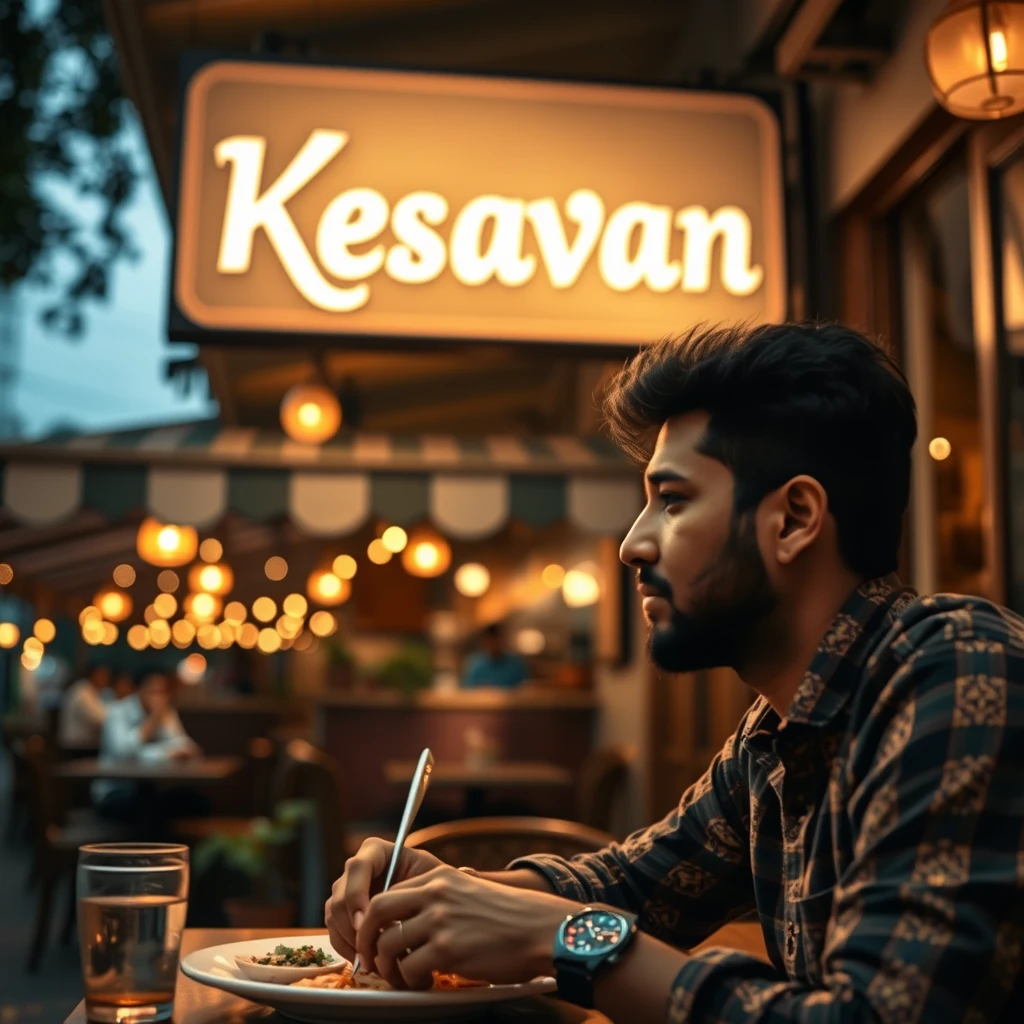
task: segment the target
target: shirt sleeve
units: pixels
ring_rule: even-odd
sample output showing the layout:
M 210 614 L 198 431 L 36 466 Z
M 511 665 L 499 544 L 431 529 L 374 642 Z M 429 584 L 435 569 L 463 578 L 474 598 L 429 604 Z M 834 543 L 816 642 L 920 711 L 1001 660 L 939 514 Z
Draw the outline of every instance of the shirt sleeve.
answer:
M 80 712 L 87 722 L 97 729 L 101 728 L 107 717 L 108 708 L 97 691 L 91 685 L 82 691 L 78 698 Z
M 102 731 L 101 749 L 104 755 L 115 760 L 129 760 L 138 756 L 141 746 L 140 727 L 132 723 L 130 715 L 125 707 L 114 705 L 108 711 Z
M 151 762 L 158 762 L 166 760 L 175 752 L 186 746 L 190 746 L 193 742 L 186 732 L 176 709 L 171 708 L 159 730 L 158 738 L 142 746 L 139 753 L 140 760 Z
M 749 848 L 749 791 L 741 761 L 740 728 L 724 745 L 702 777 L 685 791 L 678 807 L 662 821 L 596 853 L 576 856 L 570 860 L 546 855 L 522 858 L 509 865 L 510 869 L 529 867 L 544 875 L 558 894 L 583 903 L 605 903 L 637 914 L 640 929 L 682 949 L 698 944 L 725 922 L 754 907 Z
M 854 742 L 843 769 L 850 789 L 837 824 L 853 836 L 853 856 L 834 889 L 806 899 L 832 901 L 822 954 L 806 983 L 790 981 L 771 966 L 725 950 L 708 950 L 690 959 L 679 971 L 669 1003 L 670 1024 L 779 1024 L 791 1021 L 812 1024 L 876 1021 L 886 1024 L 985 1022 L 1005 1019 L 1021 971 L 1024 910 L 1018 853 L 1024 817 L 1024 695 L 1007 680 L 1007 651 L 1004 643 L 977 638 L 953 641 L 931 651 L 922 646 L 891 677 Z

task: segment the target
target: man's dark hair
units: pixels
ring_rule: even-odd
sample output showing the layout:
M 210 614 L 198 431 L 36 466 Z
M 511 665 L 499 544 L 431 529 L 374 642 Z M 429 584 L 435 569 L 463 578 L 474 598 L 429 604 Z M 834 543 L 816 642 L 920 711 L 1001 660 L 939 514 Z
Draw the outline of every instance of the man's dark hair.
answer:
M 755 509 L 765 496 L 795 476 L 805 474 L 816 478 L 825 490 L 836 525 L 841 556 L 849 568 L 867 578 L 895 570 L 902 523 L 909 495 L 911 449 L 917 436 L 915 404 L 903 373 L 881 347 L 850 328 L 832 324 L 789 323 L 754 327 L 698 327 L 645 348 L 612 380 L 604 398 L 604 412 L 613 439 L 637 461 L 648 462 L 661 426 L 672 417 L 700 410 L 709 413 L 708 428 L 697 449 L 727 466 L 735 477 L 734 516 Z

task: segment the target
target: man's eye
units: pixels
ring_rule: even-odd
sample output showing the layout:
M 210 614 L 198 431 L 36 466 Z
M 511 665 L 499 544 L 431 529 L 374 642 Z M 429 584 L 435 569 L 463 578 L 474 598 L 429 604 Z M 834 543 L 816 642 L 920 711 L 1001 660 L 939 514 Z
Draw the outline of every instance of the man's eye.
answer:
M 676 492 L 660 492 L 659 497 L 662 503 L 663 507 L 668 507 L 672 505 L 680 503 L 686 500 L 684 496 Z

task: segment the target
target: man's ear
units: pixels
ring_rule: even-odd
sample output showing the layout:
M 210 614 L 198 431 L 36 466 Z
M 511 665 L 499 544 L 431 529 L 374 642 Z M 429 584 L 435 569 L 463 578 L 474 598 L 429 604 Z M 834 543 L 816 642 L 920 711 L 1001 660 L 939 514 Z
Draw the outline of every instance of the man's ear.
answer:
M 789 565 L 805 550 L 815 542 L 821 533 L 828 510 L 827 494 L 819 481 L 810 476 L 802 475 L 791 479 L 765 499 L 766 511 L 767 543 L 777 562 L 782 565 Z

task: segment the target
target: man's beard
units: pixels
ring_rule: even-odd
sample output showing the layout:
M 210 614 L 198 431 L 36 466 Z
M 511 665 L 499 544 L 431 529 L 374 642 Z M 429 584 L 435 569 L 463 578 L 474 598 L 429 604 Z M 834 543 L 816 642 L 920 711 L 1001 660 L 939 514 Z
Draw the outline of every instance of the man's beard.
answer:
M 648 651 L 653 663 L 664 671 L 676 673 L 726 666 L 736 668 L 749 649 L 754 631 L 778 603 L 757 545 L 753 513 L 740 517 L 734 516 L 729 535 L 719 556 L 694 582 L 691 611 L 683 612 L 676 608 L 668 582 L 646 567 L 639 571 L 639 582 L 658 588 L 672 607 L 672 616 L 669 622 L 653 625 L 648 638 Z

